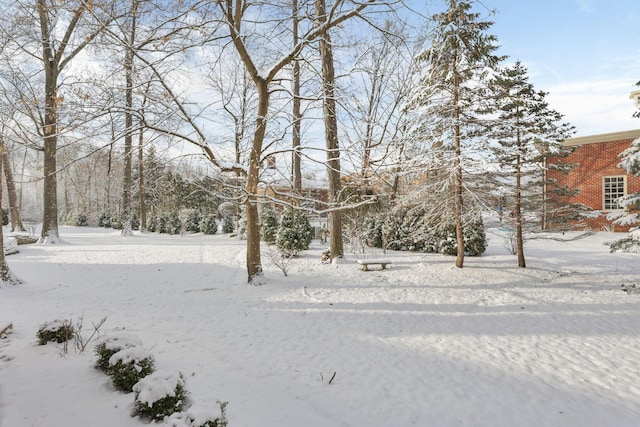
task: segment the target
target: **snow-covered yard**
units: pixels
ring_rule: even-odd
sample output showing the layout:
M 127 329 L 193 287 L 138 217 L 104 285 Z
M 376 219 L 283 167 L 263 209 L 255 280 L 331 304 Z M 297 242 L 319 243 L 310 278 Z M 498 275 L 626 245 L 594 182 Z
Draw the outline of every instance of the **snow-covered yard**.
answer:
M 610 254 L 604 243 L 619 236 L 604 232 L 576 241 L 533 240 L 526 243 L 527 269 L 520 269 L 497 235 L 489 232 L 490 246 L 485 256 L 466 259 L 464 270 L 453 267 L 453 257 L 395 252 L 383 255 L 394 262 L 387 270 L 362 272 L 351 255 L 337 266 L 319 262 L 323 247 L 315 240 L 311 249 L 290 264 L 288 278 L 270 263 L 266 246 L 263 255 L 267 281 L 262 287 L 246 286 L 244 242 L 221 235 L 140 235 L 125 239 L 112 230 L 62 227 L 63 244 L 19 246 L 20 253 L 8 258 L 11 269 L 25 284 L 0 289 L 0 324 L 13 323 L 13 332 L 0 341 L 0 427 L 124 427 L 144 425 L 130 414 L 134 396 L 115 391 L 108 377 L 94 368 L 93 342 L 83 354 L 56 344 L 37 345 L 36 333 L 41 323 L 56 319 L 83 320 L 85 335 L 91 333 L 91 323 L 107 317 L 100 334 L 124 331 L 137 335 L 155 358 L 157 369 L 183 372 L 194 409 L 217 410 L 217 401 L 227 401 L 229 427 L 552 426 L 638 426 L 640 411 L 640 293 L 622 291 L 640 282 L 639 255 Z M 381 254 L 372 250 L 363 256 L 380 258 Z

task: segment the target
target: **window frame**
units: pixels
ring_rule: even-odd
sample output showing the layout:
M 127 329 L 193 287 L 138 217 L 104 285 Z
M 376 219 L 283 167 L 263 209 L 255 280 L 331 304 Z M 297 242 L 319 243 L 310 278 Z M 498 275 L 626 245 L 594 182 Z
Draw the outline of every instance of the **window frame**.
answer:
M 628 194 L 627 191 L 627 184 L 628 180 L 626 175 L 609 175 L 602 177 L 602 204 L 603 210 L 607 211 L 611 211 L 622 210 L 619 204 L 616 200 Z M 616 192 L 610 191 L 614 188 L 612 187 L 607 188 L 607 180 L 610 180 L 609 185 L 615 180 L 616 188 Z M 618 190 L 618 183 L 622 180 L 622 195 Z M 615 195 L 615 198 L 610 196 Z

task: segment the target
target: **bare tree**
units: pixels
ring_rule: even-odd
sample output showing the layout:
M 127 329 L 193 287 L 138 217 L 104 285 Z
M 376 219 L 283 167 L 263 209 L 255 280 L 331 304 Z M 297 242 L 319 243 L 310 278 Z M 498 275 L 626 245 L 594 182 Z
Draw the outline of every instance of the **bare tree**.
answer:
M 375 0 L 371 0 L 361 3 L 351 3 L 345 0 L 338 0 L 332 5 L 325 21 L 320 25 L 309 28 L 301 34 L 299 43 L 287 52 L 279 55 L 277 60 L 270 65 L 258 62 L 266 59 L 261 56 L 267 48 L 263 45 L 259 47 L 260 52 L 252 50 L 251 35 L 247 30 L 251 28 L 267 28 L 271 24 L 273 32 L 280 26 L 280 22 L 255 22 L 255 15 L 251 13 L 254 8 L 260 7 L 265 16 L 271 16 L 264 9 L 271 7 L 275 13 L 279 8 L 277 4 L 254 3 L 250 1 L 236 0 L 225 0 L 218 2 L 220 10 L 231 40 L 256 87 L 258 98 L 256 125 L 249 157 L 245 188 L 246 198 L 247 240 L 247 270 L 249 282 L 255 282 L 262 274 L 262 265 L 260 251 L 260 237 L 257 193 L 259 181 L 259 170 L 262 159 L 263 147 L 268 121 L 272 86 L 279 77 L 282 70 L 298 56 L 309 43 L 333 28 L 360 14 L 369 6 L 377 4 Z M 260 39 L 263 35 L 257 35 Z
M 329 203 L 334 205 L 340 202 L 342 186 L 341 179 L 340 149 L 338 139 L 338 128 L 335 93 L 336 80 L 332 47 L 329 31 L 325 31 L 319 38 L 319 46 L 322 63 L 323 98 L 323 111 L 325 130 L 325 136 L 327 152 L 327 170 L 329 186 Z M 342 233 L 342 211 L 336 209 L 329 212 L 330 256 L 332 261 L 343 256 L 344 252 Z M 317 25 L 322 26 L 327 19 L 325 0 L 315 0 L 316 17 Z
M 4 143 L 4 138 L 0 133 L 0 153 L 2 153 L 2 164 L 9 202 L 11 231 L 25 231 L 22 221 L 20 211 L 18 204 L 16 188 L 10 163 L 8 150 Z
M 32 106 L 35 100 L 38 109 L 31 109 L 30 115 L 43 142 L 44 164 L 43 170 L 44 192 L 43 226 L 40 241 L 44 243 L 55 243 L 59 240 L 58 223 L 57 176 L 58 169 L 56 155 L 61 132 L 70 130 L 61 128 L 60 123 L 60 110 L 65 101 L 65 94 L 61 89 L 64 84 L 61 78 L 72 62 L 98 35 L 102 27 L 94 23 L 87 12 L 91 8 L 97 14 L 102 2 L 88 2 L 82 1 L 52 2 L 45 0 L 36 0 L 32 2 L 22 1 L 14 2 L 10 7 L 9 16 L 13 16 L 13 20 L 4 20 L 2 24 L 2 37 L 8 39 L 9 51 L 4 53 L 13 55 L 13 60 L 23 58 L 35 59 L 39 65 L 38 68 L 33 61 L 28 61 L 26 77 L 30 79 L 42 76 L 40 88 L 32 92 L 28 101 Z
M 14 275 L 12 273 L 6 261 L 6 258 L 4 250 L 4 241 L 3 228 L 0 224 L 0 283 L 7 285 L 15 285 L 21 283 L 21 280 Z M 5 155 L 5 150 L 4 145 L 0 147 L 2 151 L 0 155 L 4 157 Z M 0 162 L 0 176 L 2 176 L 2 166 L 4 162 Z M 0 191 L 0 205 L 2 201 L 2 191 Z

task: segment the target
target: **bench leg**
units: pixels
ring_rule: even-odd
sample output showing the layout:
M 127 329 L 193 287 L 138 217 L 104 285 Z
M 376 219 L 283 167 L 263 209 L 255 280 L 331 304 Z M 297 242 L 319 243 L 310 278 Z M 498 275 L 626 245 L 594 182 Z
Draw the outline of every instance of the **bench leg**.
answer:
M 381 266 L 382 270 L 386 269 L 386 265 L 388 264 L 381 264 Z
M 362 267 L 362 271 L 368 271 L 368 267 L 367 264 L 363 264 Z

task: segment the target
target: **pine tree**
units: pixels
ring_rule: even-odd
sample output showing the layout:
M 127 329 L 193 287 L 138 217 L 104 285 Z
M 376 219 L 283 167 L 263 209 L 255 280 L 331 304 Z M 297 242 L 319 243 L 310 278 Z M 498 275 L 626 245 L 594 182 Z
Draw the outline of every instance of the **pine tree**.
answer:
M 618 251 L 640 253 L 640 192 L 635 192 L 627 195 L 620 199 L 619 203 L 623 210 L 615 213 L 609 214 L 608 218 L 613 220 L 617 225 L 631 226 L 629 235 L 610 244 L 611 252 Z M 636 176 L 640 176 L 640 138 L 633 141 L 628 149 L 624 150 L 620 155 L 621 161 L 618 166 L 623 169 L 629 174 Z M 635 116 L 640 117 L 640 109 Z
M 276 236 L 276 245 L 285 256 L 297 256 L 300 251 L 308 249 L 312 239 L 312 228 L 305 214 L 301 211 L 291 208 L 287 208 L 282 217 Z
M 266 203 L 261 205 L 259 210 L 260 220 L 261 239 L 265 242 L 269 244 L 273 244 L 276 240 L 276 236 L 278 228 L 278 221 L 276 213 L 273 207 L 270 203 Z
M 504 182 L 514 182 L 511 191 L 514 202 L 514 208 L 511 216 L 515 224 L 516 247 L 519 267 L 526 267 L 523 244 L 523 212 L 524 202 L 533 198 L 541 199 L 545 167 L 544 160 L 547 156 L 566 154 L 568 150 L 562 144 L 574 131 L 574 127 L 562 121 L 562 114 L 550 108 L 546 99 L 547 93 L 535 90 L 533 84 L 529 82 L 526 68 L 518 61 L 514 66 L 503 69 L 492 81 L 498 119 L 493 131 L 498 143 L 494 151 L 501 168 L 501 175 L 507 178 Z M 527 189 L 537 188 L 541 191 L 525 193 L 525 183 Z M 536 206 L 528 203 L 527 207 Z
M 464 173 L 467 150 L 486 129 L 486 118 L 489 112 L 486 102 L 488 75 L 496 69 L 502 58 L 494 54 L 497 48 L 497 38 L 486 33 L 493 23 L 479 20 L 479 14 L 470 12 L 471 6 L 470 1 L 450 0 L 448 10 L 433 17 L 437 25 L 433 33 L 431 47 L 420 56 L 419 60 L 425 64 L 420 83 L 408 105 L 409 109 L 415 111 L 418 117 L 413 132 L 417 139 L 428 143 L 427 152 L 438 169 L 430 171 L 427 185 L 434 184 L 444 193 L 440 197 L 453 199 L 457 250 L 456 266 L 462 269 L 464 261 Z

